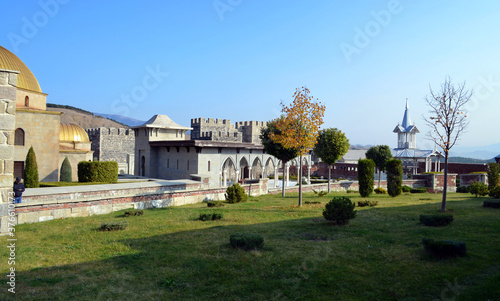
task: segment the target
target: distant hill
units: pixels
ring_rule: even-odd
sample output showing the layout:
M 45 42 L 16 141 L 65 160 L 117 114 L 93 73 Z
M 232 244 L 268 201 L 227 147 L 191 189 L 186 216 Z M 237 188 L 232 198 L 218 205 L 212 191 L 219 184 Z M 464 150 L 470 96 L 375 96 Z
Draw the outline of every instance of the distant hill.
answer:
M 495 162 L 495 160 L 493 158 L 486 160 L 470 158 L 462 157 L 449 157 L 449 163 L 478 163 L 478 164 Z M 440 160 L 444 162 L 444 159 Z
M 50 111 L 62 112 L 61 119 L 61 123 L 69 123 L 76 124 L 84 128 L 84 129 L 101 127 L 127 128 L 130 126 L 103 117 L 101 116 L 97 116 L 92 113 L 82 109 L 70 106 L 47 103 L 47 110 Z
M 118 122 L 126 125 L 130 127 L 141 125 L 145 123 L 145 121 L 138 120 L 133 118 L 127 117 L 121 115 L 107 114 L 97 113 L 93 113 L 96 115 L 104 117 L 109 119 L 114 120 Z
M 350 149 L 353 150 L 367 150 L 374 145 L 367 145 L 353 144 L 355 145 L 350 145 Z

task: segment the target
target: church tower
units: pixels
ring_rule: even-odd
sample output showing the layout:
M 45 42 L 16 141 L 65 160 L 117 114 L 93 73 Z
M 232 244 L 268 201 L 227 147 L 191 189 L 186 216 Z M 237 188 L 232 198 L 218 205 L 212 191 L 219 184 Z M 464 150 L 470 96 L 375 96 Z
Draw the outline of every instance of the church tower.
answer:
M 420 132 L 416 126 L 412 122 L 410 116 L 409 108 L 408 99 L 406 99 L 406 105 L 402 123 L 397 125 L 393 132 L 398 134 L 398 143 L 397 149 L 416 149 L 416 134 Z

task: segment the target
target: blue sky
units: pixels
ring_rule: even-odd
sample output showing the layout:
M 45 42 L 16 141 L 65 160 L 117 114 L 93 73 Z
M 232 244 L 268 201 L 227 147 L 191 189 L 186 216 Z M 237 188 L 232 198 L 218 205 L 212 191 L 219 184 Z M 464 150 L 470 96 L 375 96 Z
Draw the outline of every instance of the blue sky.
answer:
M 314 96 L 326 105 L 323 128 L 336 127 L 344 131 L 352 144 L 386 144 L 395 148 L 396 136 L 391 130 L 402 120 L 406 98 L 409 99 L 412 119 L 421 131 L 416 145 L 421 148 L 433 148 L 433 143 L 425 138 L 427 130 L 421 117 L 428 112 L 424 99 L 429 93 L 429 85 L 437 90 L 447 75 L 456 83 L 465 81 L 468 88 L 476 92 L 469 108 L 470 126 L 459 145 L 466 146 L 481 146 L 500 142 L 494 133 L 499 128 L 500 94 L 500 40 L 497 33 L 500 28 L 500 1 L 289 1 L 227 0 L 160 1 L 103 1 L 44 0 L 40 1 L 4 1 L 0 15 L 2 22 L 0 44 L 20 57 L 36 76 L 43 91 L 49 94 L 48 102 L 75 106 L 94 112 L 124 115 L 145 121 L 155 114 L 165 114 L 181 125 L 190 126 L 190 118 L 205 117 L 229 119 L 233 122 L 248 120 L 271 120 L 280 114 L 280 101 L 291 102 L 295 88 L 306 85 Z

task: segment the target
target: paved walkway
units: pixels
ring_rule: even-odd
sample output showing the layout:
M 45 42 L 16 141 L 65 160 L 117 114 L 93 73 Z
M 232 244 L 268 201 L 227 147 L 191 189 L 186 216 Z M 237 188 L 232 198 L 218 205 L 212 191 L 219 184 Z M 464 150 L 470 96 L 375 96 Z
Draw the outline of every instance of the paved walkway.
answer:
M 23 196 L 52 195 L 62 194 L 67 193 L 73 193 L 93 191 L 104 191 L 112 189 L 115 190 L 125 189 L 142 188 L 169 186 L 183 185 L 190 184 L 196 184 L 200 182 L 192 180 L 187 179 L 183 180 L 170 180 L 154 179 L 150 179 L 146 181 L 123 183 L 109 184 L 87 185 L 70 186 L 54 187 L 32 188 L 27 188 L 23 194 Z

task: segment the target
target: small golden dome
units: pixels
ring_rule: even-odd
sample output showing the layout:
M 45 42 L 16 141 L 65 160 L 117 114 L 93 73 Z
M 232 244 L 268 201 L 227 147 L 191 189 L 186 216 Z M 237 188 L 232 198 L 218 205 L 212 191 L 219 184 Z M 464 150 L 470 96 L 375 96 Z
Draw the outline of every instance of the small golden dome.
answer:
M 75 124 L 61 124 L 60 131 L 60 142 L 90 142 L 87 132 L 81 127 Z
M 21 72 L 18 75 L 18 88 L 24 89 L 37 92 L 42 93 L 41 89 L 36 78 L 26 65 L 14 54 L 1 46 L 0 47 L 0 69 L 4 69 L 17 71 Z

